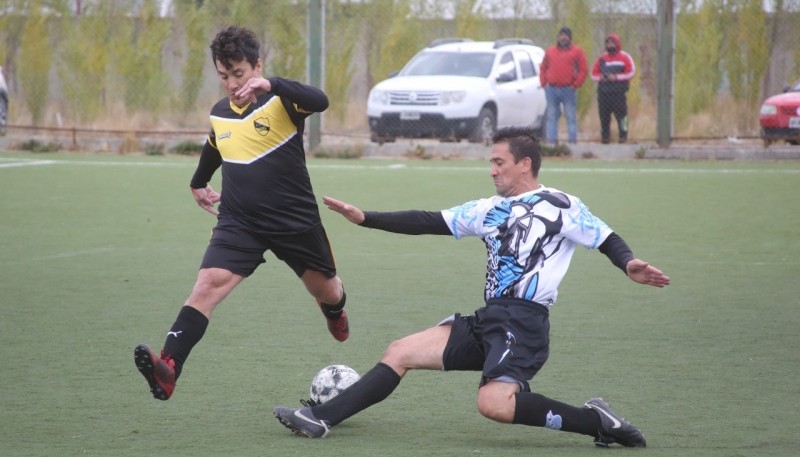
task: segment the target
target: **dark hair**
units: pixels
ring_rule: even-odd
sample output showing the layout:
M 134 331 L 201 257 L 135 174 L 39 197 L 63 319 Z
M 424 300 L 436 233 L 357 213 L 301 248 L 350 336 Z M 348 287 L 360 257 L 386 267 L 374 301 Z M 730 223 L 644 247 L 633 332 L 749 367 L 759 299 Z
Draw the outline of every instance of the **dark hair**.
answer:
M 214 64 L 218 61 L 228 70 L 232 67 L 234 62 L 238 62 L 246 60 L 253 67 L 257 66 L 260 55 L 260 43 L 255 33 L 249 29 L 237 26 L 229 26 L 218 33 L 213 40 L 210 47 Z
M 541 150 L 540 139 L 534 132 L 534 130 L 528 127 L 512 126 L 499 129 L 492 137 L 493 144 L 507 142 L 509 145 L 509 149 L 513 156 L 516 163 L 526 157 L 530 158 L 533 177 L 537 177 L 541 166 Z
M 567 35 L 571 40 L 572 38 L 572 32 L 570 28 L 566 26 L 565 26 L 560 29 L 559 34 L 563 34 Z

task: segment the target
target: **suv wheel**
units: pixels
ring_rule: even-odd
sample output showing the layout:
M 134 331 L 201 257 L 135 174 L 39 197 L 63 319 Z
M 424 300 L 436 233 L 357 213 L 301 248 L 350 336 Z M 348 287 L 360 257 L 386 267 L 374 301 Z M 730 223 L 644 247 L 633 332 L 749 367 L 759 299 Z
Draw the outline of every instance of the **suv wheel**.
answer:
M 485 107 L 480 110 L 477 122 L 474 129 L 470 135 L 468 140 L 472 143 L 482 143 L 487 146 L 491 144 L 491 139 L 495 132 L 496 128 L 496 121 L 495 116 L 491 109 Z

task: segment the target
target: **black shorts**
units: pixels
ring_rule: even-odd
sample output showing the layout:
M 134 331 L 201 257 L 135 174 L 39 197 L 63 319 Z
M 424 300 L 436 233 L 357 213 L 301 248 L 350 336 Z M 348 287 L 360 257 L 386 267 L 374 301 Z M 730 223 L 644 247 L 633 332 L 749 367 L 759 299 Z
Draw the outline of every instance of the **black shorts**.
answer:
M 483 371 L 481 386 L 492 379 L 519 383 L 523 391 L 530 391 L 528 381 L 536 375 L 549 357 L 549 312 L 544 306 L 528 301 L 516 299 L 492 299 L 486 307 L 478 309 L 473 316 L 464 316 L 457 314 L 452 322 L 451 333 L 443 354 L 443 366 L 445 371 Z
M 300 277 L 307 270 L 321 271 L 329 277 L 334 277 L 336 273 L 335 263 L 329 240 L 322 224 L 306 233 L 283 235 L 265 234 L 257 232 L 232 219 L 227 218 L 218 220 L 217 226 L 213 229 L 212 236 L 199 268 L 222 268 L 245 277 L 251 275 L 260 264 L 265 263 L 264 253 L 271 250 L 278 259 L 284 261 Z

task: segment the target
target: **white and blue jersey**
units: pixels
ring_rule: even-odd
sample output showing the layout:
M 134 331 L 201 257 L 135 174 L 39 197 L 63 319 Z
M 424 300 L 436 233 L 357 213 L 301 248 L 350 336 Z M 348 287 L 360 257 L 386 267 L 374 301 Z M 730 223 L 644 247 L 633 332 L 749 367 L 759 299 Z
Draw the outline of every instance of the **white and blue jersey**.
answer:
M 596 249 L 614 231 L 592 214 L 579 198 L 541 185 L 537 190 L 507 198 L 498 196 L 471 201 L 440 212 L 456 240 L 468 236 L 477 236 L 484 240 L 488 256 L 485 296 L 486 301 L 492 298 L 519 298 L 535 302 L 550 308 L 556 302 L 558 286 L 566 273 L 576 245 Z

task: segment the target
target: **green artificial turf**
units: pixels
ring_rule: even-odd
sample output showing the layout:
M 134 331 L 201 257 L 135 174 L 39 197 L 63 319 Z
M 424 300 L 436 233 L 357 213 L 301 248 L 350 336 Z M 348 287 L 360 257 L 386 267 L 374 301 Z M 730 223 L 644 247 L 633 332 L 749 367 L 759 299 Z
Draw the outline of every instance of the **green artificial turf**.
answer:
M 273 256 L 217 308 L 204 339 L 194 349 L 171 400 L 154 401 L 133 363 L 132 350 L 140 342 L 159 347 L 190 290 L 215 218 L 196 206 L 187 187 L 196 158 L 3 153 L 0 157 L 0 412 L 0 454 L 10 456 L 549 456 L 598 456 L 590 438 L 536 428 L 495 424 L 477 414 L 475 402 L 479 373 L 410 372 L 390 398 L 335 427 L 329 438 L 315 441 L 294 436 L 271 416 L 274 405 L 299 405 L 315 372 L 327 364 L 344 363 L 363 373 L 371 368 L 391 341 L 430 326 L 453 312 L 469 313 L 481 305 L 486 253 L 480 240 L 430 236 L 403 236 L 356 227 L 323 207 L 322 215 L 348 295 L 351 337 L 344 344 L 332 340 L 317 307 L 293 273 Z M 576 195 L 629 242 L 636 255 L 670 274 L 673 284 L 661 290 L 632 283 L 600 253 L 578 249 L 551 314 L 551 357 L 532 384 L 535 391 L 576 406 L 599 394 L 646 434 L 650 456 L 788 456 L 800 450 L 800 279 L 800 164 L 790 162 L 604 162 L 545 160 L 540 177 L 544 184 Z M 373 210 L 442 209 L 494 193 L 487 161 L 310 160 L 309 165 L 317 196 L 330 195 Z

